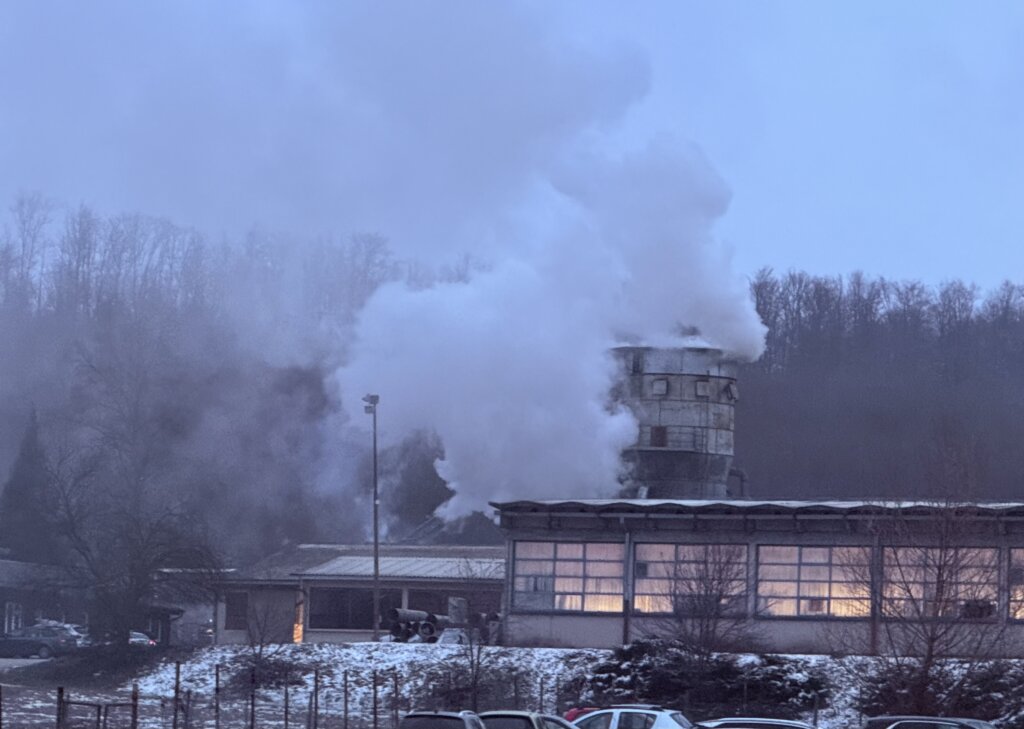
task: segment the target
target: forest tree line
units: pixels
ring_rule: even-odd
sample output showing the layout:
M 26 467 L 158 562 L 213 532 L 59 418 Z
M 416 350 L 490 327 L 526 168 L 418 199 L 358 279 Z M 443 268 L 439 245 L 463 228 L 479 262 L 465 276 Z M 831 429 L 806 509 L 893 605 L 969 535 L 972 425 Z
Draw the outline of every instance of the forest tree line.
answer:
M 198 557 L 179 545 L 204 544 L 223 561 L 244 563 L 296 542 L 364 540 L 369 442 L 331 441 L 347 424 L 329 374 L 344 362 L 354 320 L 366 299 L 384 282 L 401 281 L 417 286 L 469 276 L 469 266 L 398 260 L 383 238 L 369 234 L 301 240 L 254 230 L 241 241 L 219 242 L 162 219 L 138 215 L 100 216 L 86 206 L 60 210 L 39 194 L 23 194 L 12 204 L 0 237 L 0 433 L 0 545 L 13 557 L 58 562 L 73 553 L 103 567 L 127 540 L 155 564 L 184 564 Z M 951 281 L 935 286 L 863 276 L 827 277 L 763 270 L 751 282 L 751 295 L 769 331 L 764 357 L 741 368 L 736 464 L 747 473 L 748 495 L 763 498 L 969 495 L 975 498 L 1013 498 L 1024 470 L 1020 413 L 1024 392 L 1024 291 L 1010 282 L 986 294 L 967 282 Z M 393 539 L 414 532 L 450 493 L 431 467 L 444 445 L 422 432 L 381 454 L 385 520 Z M 116 544 L 104 536 L 113 522 L 131 526 Z
M 815 276 L 800 272 L 779 274 L 765 268 L 751 280 L 751 293 L 768 333 L 764 356 L 741 369 L 741 398 L 737 413 L 737 464 L 747 472 L 751 494 L 760 497 L 845 498 L 865 497 L 1018 499 L 1024 480 L 1024 421 L 1019 417 L 1024 405 L 1024 287 L 1007 281 L 988 293 L 957 279 L 930 286 L 918 281 L 891 281 L 855 273 L 848 276 Z

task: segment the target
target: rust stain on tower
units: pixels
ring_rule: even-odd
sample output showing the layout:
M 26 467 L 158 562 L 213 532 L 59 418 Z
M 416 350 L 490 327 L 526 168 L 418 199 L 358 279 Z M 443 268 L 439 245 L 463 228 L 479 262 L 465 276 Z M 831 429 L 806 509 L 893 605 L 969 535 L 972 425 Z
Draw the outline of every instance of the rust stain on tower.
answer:
M 625 375 L 616 395 L 632 410 L 639 424 L 638 441 L 624 452 L 623 458 L 631 467 L 630 490 L 640 497 L 688 499 L 725 498 L 734 449 L 734 415 L 738 392 L 736 380 L 738 364 L 721 350 L 702 342 L 677 348 L 621 347 L 613 349 Z

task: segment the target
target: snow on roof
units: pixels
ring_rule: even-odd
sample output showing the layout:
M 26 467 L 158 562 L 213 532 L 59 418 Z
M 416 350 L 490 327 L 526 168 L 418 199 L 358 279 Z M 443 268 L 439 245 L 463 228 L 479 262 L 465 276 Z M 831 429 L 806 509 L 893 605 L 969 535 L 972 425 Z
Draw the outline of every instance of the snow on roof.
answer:
M 483 579 L 503 579 L 505 548 L 500 546 L 434 545 L 401 545 L 381 544 L 380 549 L 380 568 L 382 577 L 441 579 L 445 578 L 460 579 L 478 575 Z M 252 567 L 224 576 L 228 582 L 276 582 L 293 583 L 297 577 L 326 578 L 369 577 L 373 574 L 373 544 L 299 544 L 269 556 Z
M 490 505 L 501 511 L 513 513 L 546 512 L 601 514 L 611 512 L 625 514 L 667 513 L 686 514 L 734 514 L 769 515 L 774 514 L 811 515 L 830 514 L 853 515 L 876 515 L 890 513 L 934 513 L 948 509 L 994 516 L 1024 516 L 1024 502 L 970 502 L 956 503 L 937 500 L 684 500 L 659 499 L 582 499 L 578 500 L 551 500 L 494 502 Z
M 381 578 L 453 579 L 460 580 L 501 580 L 504 576 L 504 555 L 498 558 L 440 557 L 418 556 L 389 557 L 383 556 L 379 560 Z M 373 556 L 343 556 L 302 572 L 301 576 L 305 578 L 373 577 Z

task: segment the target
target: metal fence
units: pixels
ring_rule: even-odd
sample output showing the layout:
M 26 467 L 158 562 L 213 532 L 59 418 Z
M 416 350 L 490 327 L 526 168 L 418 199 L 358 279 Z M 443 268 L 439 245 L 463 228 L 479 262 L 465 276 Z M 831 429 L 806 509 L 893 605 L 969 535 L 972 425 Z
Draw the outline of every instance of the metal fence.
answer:
M 182 688 L 179 664 L 175 666 L 174 692 L 169 695 L 149 695 L 140 692 L 137 683 L 126 693 L 72 691 L 62 686 L 52 690 L 0 684 L 0 729 L 34 729 L 42 726 L 69 729 L 397 729 L 399 718 L 413 708 L 451 709 L 466 708 L 488 709 L 511 708 L 559 712 L 579 701 L 578 688 L 515 674 L 506 680 L 465 687 L 454 674 L 442 678 L 432 695 L 440 698 L 432 706 L 425 706 L 422 696 L 411 695 L 398 672 L 370 671 L 369 700 L 362 691 L 357 702 L 354 672 L 344 671 L 331 688 L 323 686 L 321 669 L 314 670 L 312 686 L 261 688 L 253 671 L 246 691 L 222 686 L 220 665 L 215 668 L 213 690 L 204 693 Z

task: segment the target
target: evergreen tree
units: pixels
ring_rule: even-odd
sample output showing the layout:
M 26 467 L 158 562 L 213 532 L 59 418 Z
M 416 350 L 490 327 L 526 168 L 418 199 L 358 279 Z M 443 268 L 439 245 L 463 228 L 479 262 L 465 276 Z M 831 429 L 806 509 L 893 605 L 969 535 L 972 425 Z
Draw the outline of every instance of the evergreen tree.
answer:
M 49 506 L 49 480 L 45 454 L 40 440 L 37 416 L 33 410 L 9 477 L 0 496 L 0 547 L 6 548 L 8 558 L 26 561 L 53 564 L 59 562 L 60 552 L 59 538 L 53 525 L 52 510 Z

